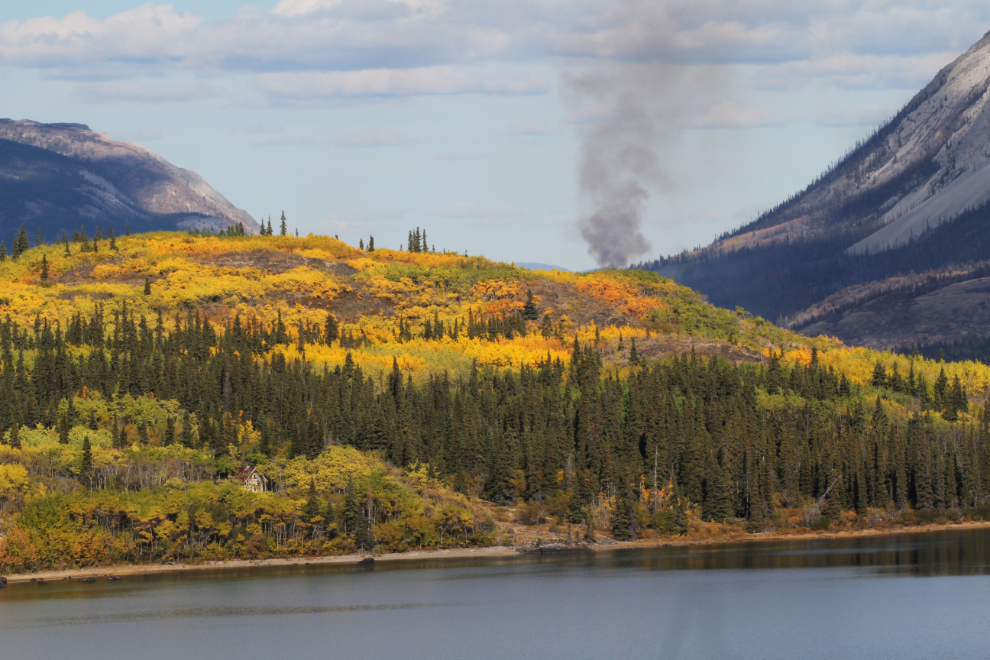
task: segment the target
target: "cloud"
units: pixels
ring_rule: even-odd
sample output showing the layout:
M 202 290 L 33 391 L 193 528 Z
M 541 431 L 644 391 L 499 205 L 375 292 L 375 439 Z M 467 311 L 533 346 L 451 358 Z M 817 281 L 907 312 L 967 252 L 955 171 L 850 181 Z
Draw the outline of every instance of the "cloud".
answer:
M 492 94 L 534 94 L 548 92 L 549 86 L 542 77 L 526 72 L 507 72 L 482 69 L 460 70 L 445 66 L 411 69 L 373 69 L 357 71 L 298 72 L 261 74 L 255 80 L 256 87 L 271 97 L 283 100 L 310 101 L 314 100 L 353 97 L 376 97 L 465 94 L 469 93 Z
M 316 144 L 316 140 L 312 138 L 299 136 L 295 137 L 286 136 L 284 137 L 276 137 L 253 142 L 254 146 L 259 147 L 283 147 L 306 146 L 312 146 Z
M 130 142 L 140 142 L 158 140 L 163 137 L 162 131 L 156 127 L 145 127 L 130 131 L 125 131 L 115 136 L 115 139 Z
M 328 233 L 335 234 L 374 233 L 376 229 L 381 229 L 381 225 L 386 225 L 410 215 L 410 209 L 396 209 L 387 211 L 374 212 L 354 211 L 340 211 L 324 219 L 320 224 L 327 229 Z
M 514 223 L 522 219 L 522 211 L 512 204 L 502 204 L 491 206 L 469 202 L 457 202 L 445 207 L 433 210 L 432 214 L 437 217 L 442 218 L 464 220 L 470 220 L 472 225 L 484 227 L 497 226 Z
M 990 5 L 974 0 L 936 3 L 929 0 L 863 0 L 854 3 L 838 2 L 795 3 L 791 0 L 585 0 L 574 2 L 495 0 L 280 0 L 270 12 L 242 11 L 230 20 L 210 22 L 173 6 L 152 3 L 99 20 L 77 10 L 61 18 L 45 17 L 0 23 L 0 62 L 63 71 L 103 63 L 130 67 L 132 71 L 170 69 L 266 71 L 379 69 L 520 61 L 562 56 L 602 58 L 628 62 L 767 63 L 818 59 L 841 51 L 880 55 L 958 52 L 980 36 L 973 27 L 990 23 Z
M 331 144 L 342 147 L 376 147 L 409 144 L 415 142 L 413 138 L 397 133 L 385 127 L 377 127 L 368 129 L 348 132 L 340 135 L 331 140 Z
M 123 102 L 145 103 L 178 102 L 186 102 L 211 98 L 219 95 L 216 87 L 203 84 L 173 84 L 160 81 L 154 83 L 132 82 L 95 83 L 79 87 L 74 93 L 77 98 L 88 103 Z
M 549 84 L 534 72 L 534 63 L 556 66 L 595 64 L 751 64 L 767 69 L 760 79 L 766 88 L 799 85 L 802 77 L 824 79 L 849 88 L 918 86 L 947 55 L 967 48 L 990 21 L 990 6 L 983 0 L 864 0 L 797 3 L 792 0 L 540 0 L 279 0 L 271 11 L 244 9 L 230 19 L 211 21 L 169 5 L 151 3 L 98 20 L 83 12 L 0 23 L 0 65 L 36 68 L 48 77 L 102 82 L 191 73 L 216 79 L 234 72 L 256 76 L 257 89 L 274 100 L 309 102 L 320 99 L 477 93 L 515 95 L 547 92 Z
M 240 132 L 246 135 L 260 135 L 281 134 L 285 132 L 285 128 L 281 126 L 272 126 L 261 120 L 259 120 L 243 127 Z
M 526 136 L 531 137 L 544 136 L 556 132 L 556 129 L 546 122 L 542 120 L 528 120 L 514 123 L 507 127 L 504 132 L 508 135 L 517 136 Z
M 863 106 L 828 109 L 816 112 L 806 120 L 817 125 L 835 127 L 858 126 L 877 126 L 884 123 L 890 119 L 899 111 L 900 107 L 870 104 Z
M 823 82 L 828 85 L 842 89 L 917 89 L 924 86 L 939 70 L 958 56 L 958 52 L 938 52 L 915 55 L 879 55 L 842 52 L 811 60 L 803 60 L 770 65 L 761 68 L 754 78 L 757 89 L 791 91 L 804 87 L 813 82 Z
M 489 158 L 489 154 L 481 152 L 467 151 L 443 151 L 436 154 L 435 158 L 438 160 L 447 161 L 457 161 L 480 160 Z
M 780 119 L 776 118 L 772 108 L 759 105 L 741 105 L 735 102 L 730 101 L 714 104 L 708 110 L 688 121 L 688 126 L 696 128 L 735 128 L 758 127 L 781 125 Z

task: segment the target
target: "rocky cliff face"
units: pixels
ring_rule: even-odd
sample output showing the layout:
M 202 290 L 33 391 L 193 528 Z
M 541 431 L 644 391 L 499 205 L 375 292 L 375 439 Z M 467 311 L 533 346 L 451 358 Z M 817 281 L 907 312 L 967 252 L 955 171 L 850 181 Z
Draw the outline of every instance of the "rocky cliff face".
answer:
M 950 343 L 963 336 L 990 335 L 981 312 L 990 305 L 990 290 L 981 283 L 967 284 L 970 279 L 985 278 L 990 252 L 990 33 L 941 71 L 890 122 L 851 149 L 847 155 L 804 189 L 759 218 L 707 247 L 689 253 L 643 265 L 705 293 L 714 304 L 730 308 L 739 306 L 803 332 L 833 334 L 844 340 L 879 347 L 901 347 L 921 343 Z M 924 280 L 924 286 L 901 286 L 896 279 L 910 274 Z
M 249 233 L 256 233 L 260 227 L 249 214 L 233 205 L 194 172 L 177 167 L 140 145 L 112 140 L 107 134 L 93 131 L 81 124 L 44 124 L 27 120 L 0 119 L 0 231 L 6 233 L 24 223 L 30 228 L 37 226 L 47 233 L 63 228 L 130 223 L 132 230 L 208 228 L 218 230 L 241 222 Z
M 706 250 L 731 249 L 756 246 L 780 240 L 800 240 L 823 235 L 847 234 L 851 239 L 846 249 L 850 255 L 864 255 L 898 247 L 990 200 L 990 114 L 990 33 L 944 69 L 888 123 L 802 192 Z

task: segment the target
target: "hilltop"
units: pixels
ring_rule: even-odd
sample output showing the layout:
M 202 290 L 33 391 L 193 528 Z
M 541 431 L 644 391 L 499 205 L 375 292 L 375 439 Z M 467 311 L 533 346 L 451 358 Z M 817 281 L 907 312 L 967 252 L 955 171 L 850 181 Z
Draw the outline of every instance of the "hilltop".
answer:
M 990 418 L 985 406 L 990 367 L 877 352 L 783 330 L 741 309 L 724 311 L 670 279 L 639 271 L 536 271 L 411 245 L 404 251 L 357 249 L 333 238 L 160 232 L 111 239 L 101 236 L 30 248 L 0 262 L 0 280 L 6 282 L 0 303 L 0 571 L 26 571 L 123 563 L 244 559 L 514 544 L 518 539 L 631 538 L 717 538 L 749 531 L 865 528 L 883 524 L 987 517 Z M 247 464 L 268 480 L 269 492 L 250 493 L 236 479 Z
M 140 145 L 112 140 L 107 134 L 90 130 L 87 125 L 66 123 L 47 124 L 26 120 L 0 119 L 0 235 L 11 238 L 22 223 L 41 231 L 49 242 L 65 231 L 70 234 L 82 226 L 97 226 L 123 234 L 126 225 L 134 232 L 167 229 L 199 229 L 224 230 L 239 223 L 251 234 L 260 228 L 249 214 L 235 207 L 194 172 L 177 167 Z

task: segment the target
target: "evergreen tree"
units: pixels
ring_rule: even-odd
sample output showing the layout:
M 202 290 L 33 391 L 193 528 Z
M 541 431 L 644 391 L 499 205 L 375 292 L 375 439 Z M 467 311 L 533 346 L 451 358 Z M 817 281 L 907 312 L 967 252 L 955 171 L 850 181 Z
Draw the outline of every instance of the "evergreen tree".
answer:
M 36 242 L 36 246 L 42 246 L 43 244 L 41 229 L 39 228 L 37 229 Z
M 288 234 L 287 225 L 287 220 L 283 209 L 281 216 L 280 227 L 280 236 L 285 236 Z
M 150 276 L 146 276 L 146 280 L 144 284 L 143 293 L 143 295 L 150 295 L 151 291 Z
M 341 521 L 344 533 L 355 535 L 358 530 L 361 513 L 356 499 L 354 482 L 352 477 L 349 477 L 342 506 L 341 515 Z
M 110 244 L 110 249 L 113 251 L 120 251 L 116 244 L 115 235 L 113 228 L 111 227 L 109 238 Z
M 59 443 L 63 445 L 69 444 L 69 426 L 67 417 L 64 413 L 59 422 Z
M 42 282 L 47 282 L 49 278 L 49 270 L 46 255 L 43 255 L 41 269 L 40 278 Z
M 531 289 L 527 289 L 526 298 L 522 314 L 524 319 L 529 320 L 537 320 L 539 317 L 538 309 L 535 303 L 534 297 Z
M 324 338 L 326 344 L 328 345 L 335 341 L 339 338 L 339 325 L 335 316 L 328 312 L 325 323 Z
M 9 433 L 9 442 L 10 446 L 14 449 L 21 449 L 21 442 L 19 436 L 19 424 L 15 422 L 12 426 Z
M 374 237 L 370 235 L 369 239 L 367 251 L 370 252 L 374 252 L 375 250 L 374 241 Z
M 322 507 L 319 501 L 315 484 L 315 479 L 311 478 L 308 491 L 306 503 L 303 509 L 303 517 L 306 522 L 311 522 L 321 514 Z
M 80 476 L 87 479 L 91 477 L 93 466 L 93 459 L 91 445 L 89 436 L 87 433 L 83 439 L 80 472 Z

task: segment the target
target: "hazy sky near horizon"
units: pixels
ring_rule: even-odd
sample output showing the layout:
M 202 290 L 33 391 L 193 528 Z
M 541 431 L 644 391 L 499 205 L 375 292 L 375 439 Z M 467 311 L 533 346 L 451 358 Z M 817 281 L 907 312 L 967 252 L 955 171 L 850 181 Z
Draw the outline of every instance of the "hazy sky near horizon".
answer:
M 803 3 L 786 0 L 605 1 L 601 0 L 281 0 L 247 4 L 234 0 L 182 0 L 172 5 L 121 0 L 0 1 L 0 117 L 79 123 L 146 146 L 180 167 L 196 171 L 228 199 L 257 218 L 286 212 L 290 225 L 306 232 L 336 234 L 352 243 L 373 233 L 377 244 L 397 248 L 414 226 L 426 227 L 431 244 L 507 261 L 537 261 L 579 270 L 595 266 L 577 222 L 604 204 L 596 177 L 617 178 L 613 192 L 626 190 L 625 166 L 642 193 L 642 242 L 626 249 L 634 260 L 670 254 L 708 242 L 797 191 L 902 105 L 936 73 L 990 30 L 990 4 L 966 0 L 826 0 Z

